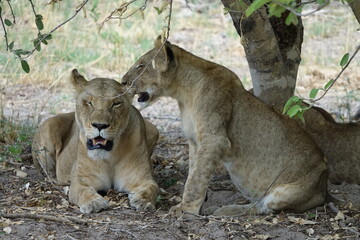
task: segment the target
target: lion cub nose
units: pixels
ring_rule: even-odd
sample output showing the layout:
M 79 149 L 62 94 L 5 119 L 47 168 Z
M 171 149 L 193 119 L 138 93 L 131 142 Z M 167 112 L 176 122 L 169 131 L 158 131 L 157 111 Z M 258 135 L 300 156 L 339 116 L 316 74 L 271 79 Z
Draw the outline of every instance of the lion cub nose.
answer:
M 111 125 L 107 124 L 96 123 L 92 123 L 92 126 L 96 128 L 100 131 L 103 129 L 105 129 L 109 127 Z

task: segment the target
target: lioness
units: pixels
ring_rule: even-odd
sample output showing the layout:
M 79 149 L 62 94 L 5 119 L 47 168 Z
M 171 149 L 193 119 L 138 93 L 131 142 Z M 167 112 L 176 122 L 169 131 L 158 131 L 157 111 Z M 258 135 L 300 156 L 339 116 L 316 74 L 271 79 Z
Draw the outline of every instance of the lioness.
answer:
M 141 57 L 122 78 L 122 83 L 133 87 L 133 91 L 139 94 L 138 100 L 144 107 L 161 96 L 169 96 L 177 99 L 181 114 L 183 132 L 189 143 L 189 174 L 185 185 L 182 202 L 170 209 L 171 214 L 179 216 L 186 212 L 199 214 L 200 208 L 205 198 L 210 179 L 217 164 L 222 161 L 230 174 L 232 181 L 240 190 L 244 196 L 252 200 L 259 200 L 255 207 L 250 209 L 251 205 L 229 205 L 218 209 L 212 214 L 219 215 L 228 215 L 239 214 L 246 210 L 260 214 L 284 210 L 302 212 L 323 203 L 325 198 L 327 185 L 327 169 L 323 154 L 310 137 L 293 121 L 276 113 L 272 109 L 249 93 L 244 89 L 239 79 L 232 71 L 218 64 L 204 60 L 168 42 L 163 44 L 159 37 L 155 42 L 155 47 Z M 152 61 L 152 66 L 145 68 L 146 64 Z M 154 57 L 159 50 L 158 56 Z
M 131 104 L 131 98 L 128 94 L 124 95 L 125 89 L 121 84 L 112 79 L 98 78 L 88 81 L 74 69 L 72 73 L 72 82 L 76 90 L 77 97 L 75 113 L 62 114 L 46 120 L 39 128 L 33 140 L 33 156 L 34 162 L 41 166 L 48 175 L 61 183 L 70 183 L 69 198 L 71 202 L 78 205 L 82 213 L 97 212 L 108 207 L 109 203 L 98 192 L 105 192 L 112 187 L 119 191 L 129 193 L 130 205 L 138 210 L 153 210 L 158 192 L 158 184 L 153 180 L 150 158 L 158 137 L 158 131 L 151 123 L 145 122 L 140 114 Z
M 304 113 L 305 124 L 300 123 L 312 137 L 324 153 L 328 160 L 329 176 L 330 183 L 339 183 L 343 181 L 360 184 L 360 123 L 337 123 L 328 112 L 318 107 L 313 107 Z

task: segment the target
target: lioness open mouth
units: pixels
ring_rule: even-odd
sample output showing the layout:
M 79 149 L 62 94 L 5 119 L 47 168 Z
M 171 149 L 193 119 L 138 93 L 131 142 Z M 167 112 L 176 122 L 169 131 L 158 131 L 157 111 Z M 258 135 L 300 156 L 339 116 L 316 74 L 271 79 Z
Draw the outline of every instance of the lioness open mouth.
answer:
M 105 139 L 99 136 L 97 137 L 92 139 L 88 139 L 87 142 L 87 146 L 88 150 L 102 149 L 108 151 L 110 151 L 112 149 L 113 145 L 113 141 Z
M 145 102 L 149 100 L 149 96 L 150 97 L 148 92 L 139 92 L 138 95 L 139 96 L 137 101 L 140 102 Z

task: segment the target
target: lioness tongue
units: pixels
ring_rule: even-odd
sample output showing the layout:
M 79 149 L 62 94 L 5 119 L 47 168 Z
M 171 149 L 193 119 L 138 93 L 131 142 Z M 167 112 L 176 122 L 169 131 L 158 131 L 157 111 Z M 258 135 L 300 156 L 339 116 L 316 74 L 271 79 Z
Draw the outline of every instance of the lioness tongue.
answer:
M 98 138 L 94 138 L 93 141 L 93 145 L 97 145 L 100 144 L 104 146 L 106 145 L 107 141 L 107 140 L 100 137 L 96 137 Z

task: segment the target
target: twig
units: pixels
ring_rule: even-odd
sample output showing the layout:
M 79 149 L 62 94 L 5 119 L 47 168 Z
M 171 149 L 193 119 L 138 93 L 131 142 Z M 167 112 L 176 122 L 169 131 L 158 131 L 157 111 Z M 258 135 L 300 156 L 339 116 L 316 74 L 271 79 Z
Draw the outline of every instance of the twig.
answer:
M 26 218 L 30 219 L 39 220 L 44 219 L 42 220 L 57 222 L 70 224 L 73 223 L 83 224 L 94 223 L 107 223 L 109 222 L 97 221 L 89 219 L 82 219 L 77 217 L 71 216 L 56 216 L 39 214 L 25 213 L 8 213 L 0 212 L 0 217 L 9 218 Z
M 286 169 L 288 167 L 285 167 L 278 175 L 275 179 L 268 187 L 264 193 L 261 197 L 262 198 L 260 198 L 251 205 L 251 207 L 239 215 L 233 215 L 236 216 L 240 216 L 244 215 L 257 205 L 266 195 L 268 192 L 272 187 L 278 179 Z
M 306 99 L 312 103 L 314 103 L 318 101 L 323 98 L 332 87 L 346 69 L 352 61 L 359 51 L 360 49 L 360 44 L 359 44 L 354 52 L 347 63 L 341 70 L 336 77 L 332 83 L 324 92 L 321 96 L 316 99 Z
M 32 9 L 33 12 L 35 17 L 35 20 L 37 20 L 37 16 L 38 14 L 36 12 L 35 7 L 32 1 L 33 0 L 27 0 L 30 2 Z M 37 26 L 38 32 L 39 37 L 41 34 L 41 32 L 39 28 Z
M 308 16 L 322 9 L 327 6 L 330 2 L 329 0 L 326 0 L 323 4 L 319 5 L 316 9 L 306 13 L 300 13 L 295 9 L 284 4 L 276 0 L 272 0 L 272 2 L 286 9 L 291 12 L 297 16 Z
M 339 209 L 335 206 L 333 202 L 330 202 L 328 205 L 332 211 L 336 214 L 339 212 Z
M 6 0 L 10 9 L 12 17 L 13 17 L 13 24 L 16 24 L 16 20 L 15 15 L 13 11 L 12 4 L 11 6 L 10 0 Z
M 122 5 L 111 12 L 109 16 L 105 18 L 105 20 L 101 23 L 99 27 L 99 31 L 101 30 L 105 23 L 111 20 L 112 19 L 126 19 L 136 13 L 137 11 L 142 10 L 146 8 L 147 0 L 145 0 L 143 5 L 137 9 L 137 10 L 125 17 L 122 17 L 122 14 L 126 12 L 128 6 L 137 1 L 139 0 L 131 0 L 133 1 L 123 3 Z M 114 17 L 115 13 L 119 13 L 119 17 Z
M 170 0 L 169 12 L 168 19 L 167 30 L 165 38 L 166 40 L 167 41 L 170 35 L 169 36 L 170 31 L 170 27 L 172 15 L 172 8 L 173 0 Z
M 90 0 L 84 0 L 78 7 L 73 15 L 65 21 L 57 26 L 48 33 L 43 35 L 44 36 L 40 39 L 39 40 L 35 47 L 31 50 L 29 54 L 23 57 L 21 57 L 22 60 L 27 58 L 33 54 L 38 46 L 39 45 L 40 45 L 43 40 L 44 40 L 50 35 L 57 30 L 70 21 L 74 18 L 76 17 L 76 16 L 83 8 L 88 2 Z M 28 0 L 30 1 L 32 0 Z
M 0 19 L 4 32 L 4 36 L 6 45 L 6 49 L 7 51 L 9 50 L 9 46 L 8 41 L 6 28 L 2 17 L 2 12 L 0 9 Z

